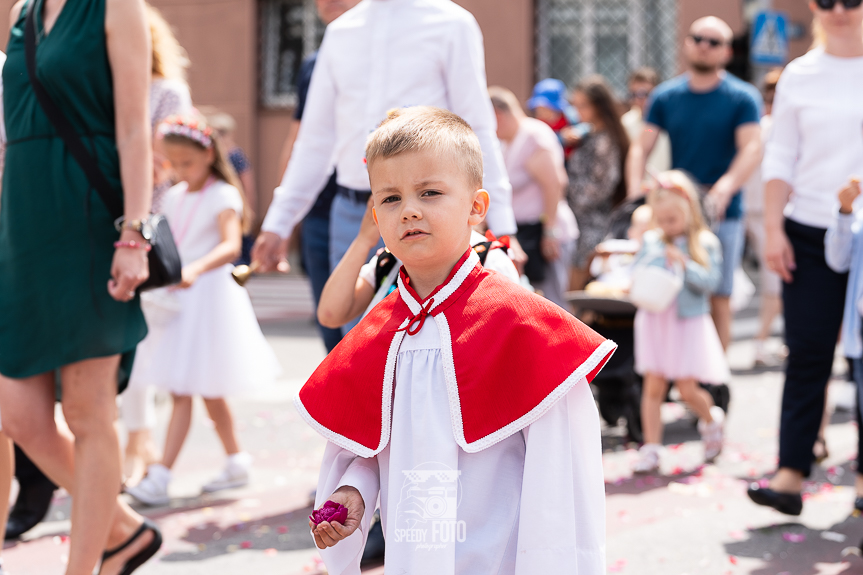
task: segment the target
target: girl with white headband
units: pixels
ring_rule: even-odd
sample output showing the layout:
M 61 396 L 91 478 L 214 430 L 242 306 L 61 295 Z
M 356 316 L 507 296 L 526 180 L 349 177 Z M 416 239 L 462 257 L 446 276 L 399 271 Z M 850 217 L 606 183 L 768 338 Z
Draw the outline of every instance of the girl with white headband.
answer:
M 247 292 L 231 279 L 232 262 L 240 255 L 242 231 L 251 221 L 250 213 L 236 184 L 237 177 L 227 161 L 214 133 L 200 119 L 174 116 L 160 125 L 157 134 L 180 182 L 165 194 L 163 206 L 183 263 L 182 281 L 178 287 L 155 290 L 141 298 L 150 333 L 139 346 L 130 386 L 151 385 L 165 389 L 173 395 L 173 411 L 167 434 L 162 462 L 148 466 L 148 474 L 137 486 L 125 488 L 129 494 L 147 505 L 164 505 L 169 502 L 168 491 L 171 471 L 190 428 L 193 396 L 202 397 L 229 459 L 221 475 L 201 488 L 206 493 L 248 484 L 251 456 L 240 449 L 226 397 L 257 390 L 274 380 L 280 369 L 274 354 L 261 333 Z

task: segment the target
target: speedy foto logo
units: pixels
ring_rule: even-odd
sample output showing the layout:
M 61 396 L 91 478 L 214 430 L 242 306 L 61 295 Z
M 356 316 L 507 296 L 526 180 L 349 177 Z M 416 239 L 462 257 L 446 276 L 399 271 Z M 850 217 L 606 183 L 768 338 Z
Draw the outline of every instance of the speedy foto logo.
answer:
M 394 537 L 395 542 L 406 543 L 415 543 L 417 549 L 439 549 L 456 542 L 463 542 L 466 538 L 466 523 L 457 519 L 457 512 L 461 499 L 460 471 L 454 470 L 443 464 L 431 462 L 419 465 L 411 470 L 403 471 L 405 478 L 397 510 L 396 527 Z

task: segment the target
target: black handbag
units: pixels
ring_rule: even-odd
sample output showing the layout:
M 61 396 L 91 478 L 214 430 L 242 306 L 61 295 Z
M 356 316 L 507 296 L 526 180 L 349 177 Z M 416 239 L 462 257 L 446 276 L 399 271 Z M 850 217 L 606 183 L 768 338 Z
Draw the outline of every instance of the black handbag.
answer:
M 37 0 L 30 0 L 27 7 L 25 27 L 25 59 L 30 82 L 40 106 L 73 157 L 86 175 L 90 185 L 97 193 L 113 218 L 118 219 L 123 215 L 123 202 L 113 189 L 100 169 L 95 158 L 87 149 L 67 118 L 51 98 L 37 77 L 36 70 L 36 36 L 34 10 Z M 182 278 L 182 269 L 181 260 L 174 239 L 167 221 L 164 216 L 156 214 L 150 216 L 148 224 L 151 230 L 149 241 L 152 249 L 148 252 L 149 278 L 137 288 L 138 292 L 179 283 Z

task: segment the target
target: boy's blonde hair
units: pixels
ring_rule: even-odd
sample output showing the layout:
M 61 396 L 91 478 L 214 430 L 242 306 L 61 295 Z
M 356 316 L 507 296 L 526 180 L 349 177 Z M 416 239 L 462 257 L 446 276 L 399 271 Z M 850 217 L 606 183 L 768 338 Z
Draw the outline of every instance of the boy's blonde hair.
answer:
M 470 184 L 478 189 L 482 187 L 483 171 L 482 152 L 478 138 L 469 125 L 459 116 L 446 110 L 429 106 L 419 106 L 392 110 L 381 124 L 368 138 L 365 151 L 368 168 L 379 159 L 393 157 L 403 153 L 429 151 L 441 154 L 449 154 L 464 173 Z
M 706 225 L 701 208 L 698 192 L 694 183 L 684 172 L 677 170 L 671 170 L 655 176 L 657 186 L 648 194 L 648 204 L 652 209 L 658 202 L 669 199 L 679 204 L 688 215 L 688 222 L 686 234 L 690 259 L 703 266 L 709 266 L 709 256 L 703 244 L 709 242 L 718 241 Z M 672 239 L 663 237 L 665 241 L 670 243 Z

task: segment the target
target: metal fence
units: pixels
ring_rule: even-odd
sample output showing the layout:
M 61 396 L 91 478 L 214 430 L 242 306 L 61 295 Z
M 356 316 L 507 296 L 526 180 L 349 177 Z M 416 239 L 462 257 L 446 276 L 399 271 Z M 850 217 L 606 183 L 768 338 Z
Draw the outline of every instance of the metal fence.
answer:
M 674 76 L 678 68 L 677 0 L 537 0 L 536 27 L 536 79 L 558 78 L 571 87 L 586 75 L 597 73 L 606 77 L 621 97 L 626 95 L 627 77 L 631 71 L 641 66 L 651 66 L 658 71 L 663 80 Z
M 260 7 L 261 101 L 264 106 L 273 108 L 290 107 L 296 104 L 295 85 L 299 68 L 304 57 L 317 50 L 323 36 L 324 26 L 317 17 L 314 0 L 261 0 Z

